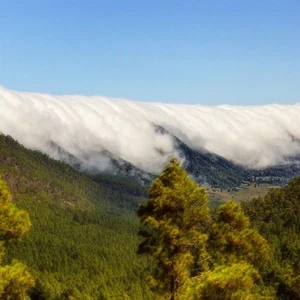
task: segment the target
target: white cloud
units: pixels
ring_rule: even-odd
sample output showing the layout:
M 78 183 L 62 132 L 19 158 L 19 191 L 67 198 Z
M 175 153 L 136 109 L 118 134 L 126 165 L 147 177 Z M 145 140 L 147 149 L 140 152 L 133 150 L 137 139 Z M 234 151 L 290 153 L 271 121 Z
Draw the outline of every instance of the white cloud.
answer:
M 111 165 L 101 153 L 104 149 L 146 171 L 157 173 L 175 151 L 173 143 L 170 137 L 156 133 L 152 124 L 160 125 L 177 136 L 193 148 L 198 149 L 202 148 L 220 155 L 232 161 L 252 167 L 262 167 L 274 165 L 282 162 L 288 157 L 300 154 L 300 131 L 300 105 L 228 106 L 177 105 L 154 103 L 142 103 L 119 99 L 111 99 L 103 97 L 65 96 L 55 96 L 31 93 L 17 92 L 0 87 L 0 131 L 11 136 L 27 147 L 40 150 L 56 158 L 58 154 L 49 145 L 50 141 L 56 143 L 70 153 L 83 160 L 87 167 L 94 166 L 100 170 L 108 169 Z M 158 150 L 165 155 L 158 154 Z

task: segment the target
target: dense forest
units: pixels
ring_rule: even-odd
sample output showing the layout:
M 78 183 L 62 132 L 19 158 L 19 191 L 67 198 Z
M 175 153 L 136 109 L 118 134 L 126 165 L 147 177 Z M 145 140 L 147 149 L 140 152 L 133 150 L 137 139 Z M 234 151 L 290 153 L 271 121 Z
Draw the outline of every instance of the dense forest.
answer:
M 136 248 L 139 241 L 138 234 L 138 221 L 134 214 L 138 204 L 145 199 L 132 194 L 132 182 L 128 183 L 128 189 L 125 182 L 121 185 L 115 180 L 110 189 L 109 178 L 103 178 L 103 184 L 96 182 L 74 170 L 66 164 L 54 160 L 39 152 L 28 150 L 9 137 L 0 135 L 0 177 L 6 181 L 12 193 L 12 200 L 18 208 L 26 210 L 30 216 L 32 227 L 19 243 L 13 243 L 9 245 L 3 263 L 10 263 L 13 259 L 17 259 L 27 265 L 35 279 L 35 287 L 29 291 L 32 299 L 67 299 L 71 296 L 77 299 L 151 299 L 151 293 L 145 281 L 148 270 L 147 259 L 136 255 Z
M 263 198 L 259 197 L 249 201 L 243 201 L 242 206 L 246 214 L 250 219 L 253 225 L 268 242 L 272 251 L 272 257 L 269 263 L 265 267 L 263 277 L 268 284 L 275 286 L 277 290 L 277 294 L 280 299 L 300 299 L 300 176 L 291 180 L 285 187 L 271 189 L 267 195 Z
M 133 180 L 105 175 L 98 175 L 92 178 L 80 173 L 63 163 L 54 160 L 39 152 L 28 150 L 8 136 L 0 135 L 0 176 L 7 184 L 2 183 L 0 195 L 1 204 L 0 219 L 0 274 L 11 274 L 7 270 L 16 270 L 16 279 L 19 271 L 25 274 L 18 295 L 16 288 L 11 288 L 12 281 L 1 275 L 0 286 L 0 299 L 25 299 L 25 288 L 30 299 L 234 299 L 300 299 L 300 178 L 295 178 L 285 187 L 271 189 L 266 196 L 239 203 L 230 201 L 214 209 L 210 208 L 206 189 L 192 181 L 176 160 L 172 161 L 152 183 L 149 192 Z M 10 224 L 4 223 L 14 216 L 19 224 L 18 212 L 22 216 L 16 236 L 11 236 Z

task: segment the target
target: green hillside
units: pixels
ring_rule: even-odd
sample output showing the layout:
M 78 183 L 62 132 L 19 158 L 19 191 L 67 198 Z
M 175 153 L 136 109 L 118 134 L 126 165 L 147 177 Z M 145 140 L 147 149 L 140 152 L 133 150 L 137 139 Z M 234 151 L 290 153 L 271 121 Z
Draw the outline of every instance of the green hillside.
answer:
M 27 149 L 8 136 L 0 135 L 0 178 L 7 182 L 13 195 L 13 200 L 17 207 L 28 211 L 33 225 L 20 243 L 9 245 L 5 263 L 10 263 L 15 258 L 26 264 L 35 278 L 36 284 L 30 292 L 30 299 L 156 299 L 145 282 L 150 272 L 149 267 L 154 265 L 148 258 L 137 256 L 136 251 L 141 240 L 138 236 L 139 223 L 135 213 L 137 206 L 146 200 L 147 191 L 134 180 L 122 177 L 100 174 L 89 177 L 76 171 L 67 164 L 54 160 L 39 152 Z M 210 189 L 210 205 L 215 207 L 231 198 L 237 201 L 242 201 L 242 206 L 251 223 L 268 242 L 272 251 L 271 260 L 265 263 L 261 270 L 263 285 L 277 292 L 276 299 L 300 299 L 300 284 L 299 253 L 300 249 L 299 230 L 300 178 L 295 178 L 286 187 L 269 189 L 265 184 L 243 185 L 238 189 L 225 191 L 217 189 Z M 251 198 L 259 195 L 266 195 L 263 197 Z
M 265 268 L 264 280 L 270 285 L 276 286 L 278 299 L 289 300 L 300 300 L 300 177 L 292 179 L 285 187 L 271 189 L 264 198 L 259 197 L 249 201 L 242 202 L 243 209 L 250 218 L 253 225 L 257 228 L 261 235 L 265 237 L 271 247 L 273 254 L 272 260 Z
M 32 299 L 69 299 L 70 295 L 77 299 L 150 299 L 151 295 L 144 280 L 147 276 L 147 263 L 145 258 L 141 258 L 136 255 L 136 249 L 139 242 L 137 232 L 138 224 L 134 212 L 137 204 L 143 201 L 142 197 L 145 193 L 141 191 L 135 195 L 131 192 L 133 188 L 131 182 L 127 190 L 125 182 L 119 188 L 116 182 L 110 184 L 110 178 L 103 177 L 103 184 L 99 178 L 96 183 L 84 175 L 77 172 L 67 165 L 54 160 L 39 152 L 29 150 L 19 144 L 10 137 L 0 135 L 0 177 L 8 183 L 13 195 L 13 200 L 19 208 L 29 211 L 33 227 L 20 244 L 12 245 L 8 250 L 7 261 L 16 258 L 27 264 L 36 279 L 36 285 L 31 294 Z

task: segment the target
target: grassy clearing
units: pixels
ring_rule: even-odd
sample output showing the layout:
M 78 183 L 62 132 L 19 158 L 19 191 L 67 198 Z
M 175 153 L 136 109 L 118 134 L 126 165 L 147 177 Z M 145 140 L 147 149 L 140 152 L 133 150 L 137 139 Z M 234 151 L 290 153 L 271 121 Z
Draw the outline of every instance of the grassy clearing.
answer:
M 262 184 L 258 185 L 254 184 L 243 184 L 238 188 L 234 190 L 223 190 L 219 189 L 211 188 L 208 189 L 209 195 L 209 199 L 212 207 L 215 207 L 230 200 L 234 200 L 238 202 L 251 199 L 255 197 L 262 196 L 262 197 L 266 195 L 270 188 L 276 188 L 277 186 L 266 184 Z

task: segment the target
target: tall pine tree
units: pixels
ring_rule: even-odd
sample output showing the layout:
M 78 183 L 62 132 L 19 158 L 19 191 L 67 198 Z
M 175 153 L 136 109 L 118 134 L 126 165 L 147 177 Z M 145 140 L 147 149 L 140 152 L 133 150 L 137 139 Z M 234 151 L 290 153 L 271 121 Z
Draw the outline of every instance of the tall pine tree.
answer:
M 180 167 L 180 162 L 176 159 L 172 159 L 170 163 L 156 179 L 150 187 L 148 203 L 141 206 L 138 210 L 138 214 L 144 227 L 140 233 L 144 239 L 139 248 L 139 253 L 144 253 L 151 254 L 155 261 L 155 266 L 153 275 L 151 279 L 151 285 L 156 291 L 160 292 L 164 299 L 176 299 L 182 286 L 192 273 L 199 272 L 206 270 L 208 266 L 208 256 L 205 245 L 208 237 L 206 233 L 208 224 L 210 219 L 209 212 L 207 205 L 207 194 L 205 189 L 199 186 L 189 178 L 188 174 Z
M 210 255 L 210 266 L 209 270 L 198 274 L 198 276 L 192 277 L 186 282 L 184 295 L 179 299 L 184 300 L 231 300 L 246 299 L 250 300 L 263 299 L 275 299 L 275 290 L 271 287 L 266 287 L 261 276 L 261 271 L 266 267 L 266 263 L 270 260 L 271 253 L 269 245 L 263 237 L 255 230 L 251 226 L 249 218 L 244 213 L 239 203 L 231 201 L 218 208 L 212 222 L 209 232 L 209 237 L 207 243 L 207 248 Z
M 155 291 L 160 293 L 163 299 L 197 300 L 204 299 L 210 300 L 219 299 L 229 300 L 238 299 L 274 299 L 274 289 L 265 287 L 259 272 L 270 257 L 270 248 L 262 236 L 252 228 L 248 217 L 246 217 L 240 205 L 233 202 L 229 202 L 218 209 L 214 217 L 211 217 L 207 204 L 207 191 L 192 181 L 176 159 L 172 159 L 170 163 L 157 178 L 150 187 L 148 203 L 140 207 L 138 211 L 143 227 L 140 233 L 144 239 L 139 247 L 139 252 L 152 255 L 155 265 L 150 282 Z

